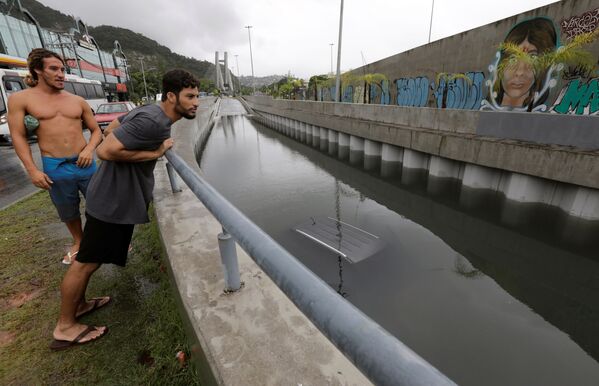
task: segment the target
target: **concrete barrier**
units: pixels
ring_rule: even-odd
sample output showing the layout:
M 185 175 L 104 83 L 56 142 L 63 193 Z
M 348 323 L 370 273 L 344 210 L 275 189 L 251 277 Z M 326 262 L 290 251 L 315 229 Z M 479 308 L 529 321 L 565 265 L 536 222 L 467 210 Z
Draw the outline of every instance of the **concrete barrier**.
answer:
M 274 100 L 269 97 L 247 97 L 249 104 L 260 117 L 262 123 L 274 128 L 280 119 L 312 125 L 312 133 L 320 133 L 320 150 L 333 155 L 341 154 L 341 137 L 345 143 L 349 135 L 349 162 L 354 165 L 361 165 L 367 170 L 380 170 L 382 175 L 390 176 L 396 174 L 400 164 L 403 170 L 402 181 L 408 183 L 423 172 L 435 177 L 459 179 L 467 187 L 500 191 L 511 201 L 542 203 L 559 207 L 569 214 L 589 220 L 599 220 L 599 160 L 599 152 L 570 147 L 494 138 L 478 135 L 480 122 L 488 122 L 490 114 L 494 114 L 499 122 L 504 115 L 520 116 L 525 122 L 535 116 L 545 120 L 546 114 L 519 114 L 503 112 L 485 112 L 462 110 L 446 110 L 304 101 Z M 589 122 L 595 117 L 558 117 L 564 130 L 588 130 Z M 575 201 L 564 198 L 572 196 L 562 191 L 580 190 Z M 395 124 L 391 121 L 406 123 L 410 125 Z

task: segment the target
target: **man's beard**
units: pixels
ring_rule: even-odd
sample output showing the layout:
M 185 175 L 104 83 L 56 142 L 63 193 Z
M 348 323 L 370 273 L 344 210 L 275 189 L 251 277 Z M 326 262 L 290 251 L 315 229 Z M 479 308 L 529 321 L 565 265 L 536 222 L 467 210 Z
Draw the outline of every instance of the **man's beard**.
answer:
M 44 82 L 51 88 L 58 91 L 64 90 L 64 81 L 62 81 L 62 87 L 57 86 L 55 81 L 50 81 L 46 78 L 44 76 Z
M 195 113 L 191 113 L 187 110 L 184 109 L 181 104 L 177 101 L 177 103 L 175 107 L 177 112 L 183 117 L 187 119 L 193 119 L 197 116 L 196 115 Z

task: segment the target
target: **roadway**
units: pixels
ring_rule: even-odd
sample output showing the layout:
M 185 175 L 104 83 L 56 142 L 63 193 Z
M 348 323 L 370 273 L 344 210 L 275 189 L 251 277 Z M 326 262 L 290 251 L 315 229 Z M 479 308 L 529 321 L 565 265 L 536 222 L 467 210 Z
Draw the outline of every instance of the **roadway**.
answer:
M 20 160 L 17 156 L 12 146 L 5 145 L 0 147 L 0 209 L 3 209 L 28 196 L 38 191 L 38 188 L 31 184 L 28 174 L 25 170 Z M 37 143 L 30 144 L 35 163 L 41 168 L 41 160 L 39 148 Z

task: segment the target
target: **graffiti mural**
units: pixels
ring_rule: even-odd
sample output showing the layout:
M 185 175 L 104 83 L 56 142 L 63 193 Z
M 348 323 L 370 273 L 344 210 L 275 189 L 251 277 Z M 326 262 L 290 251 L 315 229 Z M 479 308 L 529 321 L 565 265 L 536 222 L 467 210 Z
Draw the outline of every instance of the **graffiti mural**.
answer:
M 373 84 L 371 84 L 370 87 L 370 99 L 369 103 L 374 104 L 380 103 L 379 87 L 377 85 Z
M 503 30 L 504 23 L 483 27 L 487 36 L 496 36 L 496 47 L 489 47 L 486 41 L 483 46 L 476 45 L 470 49 L 487 53 L 481 55 L 467 52 L 470 47 L 459 53 L 458 58 L 463 55 L 468 61 L 467 72 L 461 73 L 464 63 L 456 64 L 454 59 L 448 60 L 434 56 L 440 51 L 431 46 L 417 48 L 431 51 L 429 63 L 414 61 L 422 70 L 400 67 L 401 60 L 385 59 L 384 64 L 373 63 L 367 68 L 374 71 L 367 74 L 365 69 L 349 72 L 344 79 L 340 97 L 343 102 L 421 107 L 499 111 L 548 112 L 555 114 L 590 115 L 599 115 L 599 63 L 596 58 L 599 47 L 599 9 L 596 1 L 592 8 L 576 3 L 576 7 L 555 6 L 557 11 L 548 14 L 560 16 L 554 20 L 533 11 L 514 20 L 519 20 L 507 30 Z M 335 89 L 322 87 L 315 98 L 321 100 L 335 100 Z M 439 73 L 442 68 L 456 72 Z M 398 67 L 390 70 L 394 62 Z M 395 77 L 388 80 L 391 73 Z M 570 9 L 576 9 L 575 15 Z
M 363 103 L 364 99 L 364 87 L 362 86 L 356 86 L 354 89 L 353 99 L 353 103 Z M 368 103 L 368 102 L 369 101 L 365 102 Z
M 319 92 L 320 101 L 327 101 L 332 100 L 332 94 L 330 89 L 326 87 L 320 87 L 318 88 Z
M 566 39 L 571 39 L 581 34 L 595 31 L 599 26 L 599 8 L 594 10 L 587 12 L 579 16 L 574 16 L 570 18 L 562 20 L 560 24 L 562 33 L 562 36 Z
M 437 108 L 468 109 L 479 109 L 483 98 L 484 88 L 483 84 L 486 76 L 481 72 L 469 72 L 465 74 L 450 74 L 439 77 L 439 83 L 435 89 L 434 83 L 432 86 Z
M 567 41 L 585 33 L 590 33 L 596 30 L 599 26 L 599 8 L 595 9 L 596 10 L 589 11 L 581 15 L 568 18 L 561 21 L 560 24 L 562 35 Z M 583 67 L 585 66 L 568 66 L 563 73 L 563 79 L 567 80 L 579 78 L 587 78 L 592 77 L 591 71 Z
M 421 76 L 414 78 L 402 78 L 395 80 L 397 93 L 397 105 L 409 107 L 423 107 L 427 105 L 429 92 L 429 78 Z
M 381 83 L 381 93 L 380 104 L 387 105 L 391 104 L 390 103 L 389 80 L 383 80 Z
M 572 80 L 561 92 L 553 108 L 554 112 L 561 114 L 590 115 L 596 115 L 599 110 L 599 78 L 595 78 L 583 83 L 580 79 Z
M 344 89 L 342 97 L 342 102 L 348 103 L 352 103 L 353 101 L 353 93 L 354 87 L 350 85 L 351 86 L 348 86 Z
M 486 83 L 489 89 L 487 99 L 482 101 L 481 110 L 546 111 L 548 107 L 544 104 L 547 99 L 550 89 L 556 85 L 555 73 L 561 69 L 554 65 L 549 68 L 538 71 L 528 62 L 517 59 L 513 56 L 507 54 L 503 49 L 496 53 L 496 62 L 489 67 L 491 78 Z M 509 31 L 503 43 L 513 43 L 523 52 L 531 56 L 538 56 L 555 50 L 559 44 L 557 33 L 554 24 L 549 18 L 539 17 L 518 23 Z
M 382 104 L 387 105 L 390 103 L 389 82 L 388 80 L 382 80 L 380 85 L 374 83 L 370 84 L 370 98 L 368 103 L 373 104 Z

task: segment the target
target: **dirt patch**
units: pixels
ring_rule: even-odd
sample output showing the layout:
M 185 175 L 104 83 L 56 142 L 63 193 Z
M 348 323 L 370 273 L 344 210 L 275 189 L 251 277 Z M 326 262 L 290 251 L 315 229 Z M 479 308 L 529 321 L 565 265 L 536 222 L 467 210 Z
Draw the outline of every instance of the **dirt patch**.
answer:
M 26 303 L 38 297 L 43 293 L 43 289 L 39 288 L 41 289 L 36 289 L 31 292 L 23 292 L 13 295 L 9 298 L 2 301 L 1 306 L 3 310 L 15 308 L 18 308 L 22 306 Z
M 13 343 L 16 337 L 16 333 L 14 332 L 4 331 L 0 330 L 0 347 L 5 347 Z

